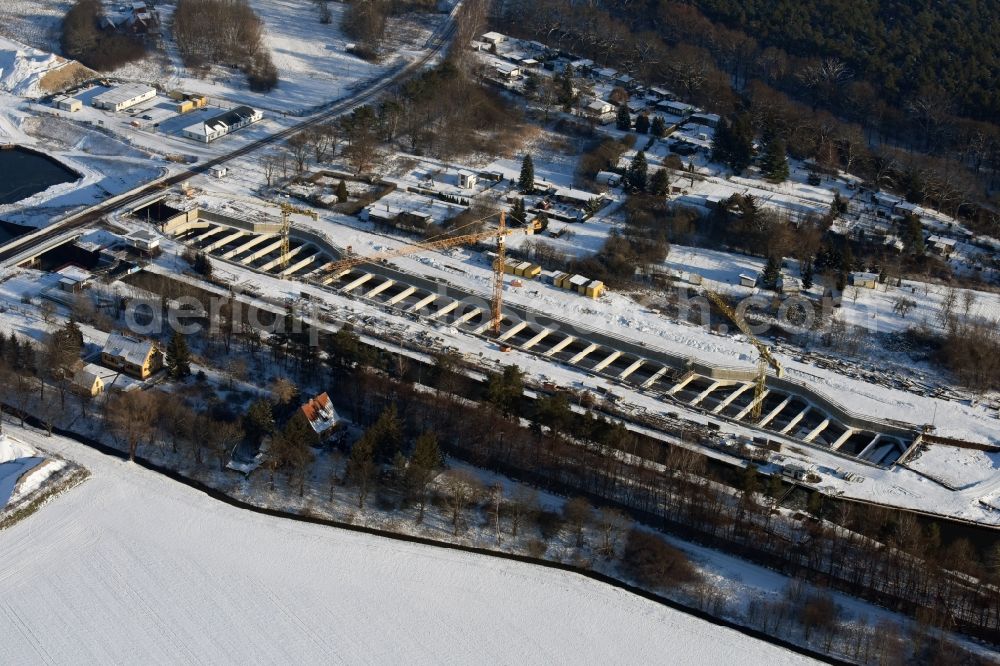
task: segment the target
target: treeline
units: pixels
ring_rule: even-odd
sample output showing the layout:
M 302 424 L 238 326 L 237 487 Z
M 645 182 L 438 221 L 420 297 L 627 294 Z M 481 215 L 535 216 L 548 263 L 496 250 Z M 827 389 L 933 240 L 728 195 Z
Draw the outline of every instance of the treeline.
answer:
M 144 57 L 147 53 L 141 39 L 120 33 L 113 28 L 105 28 L 100 25 L 104 14 L 100 0 L 77 0 L 67 12 L 63 20 L 60 44 L 64 55 L 80 62 L 86 66 L 99 71 L 109 71 Z
M 870 82 L 901 110 L 925 95 L 965 116 L 996 123 L 1000 118 L 1000 93 L 995 84 L 1000 53 L 994 38 L 1000 28 L 1000 6 L 973 0 L 952 0 L 943 4 L 929 0 L 834 0 L 747 2 L 736 0 L 694 0 L 693 4 L 713 20 L 746 35 L 752 35 L 761 47 L 773 49 L 775 57 L 837 58 L 845 62 L 856 79 Z M 671 17 L 660 13 L 665 22 Z M 812 83 L 806 78 L 801 85 Z
M 278 72 L 264 41 L 264 24 L 245 0 L 178 0 L 173 23 L 173 32 L 186 66 L 195 69 L 216 65 L 238 68 L 246 75 L 251 89 L 255 91 L 268 92 L 278 84 Z

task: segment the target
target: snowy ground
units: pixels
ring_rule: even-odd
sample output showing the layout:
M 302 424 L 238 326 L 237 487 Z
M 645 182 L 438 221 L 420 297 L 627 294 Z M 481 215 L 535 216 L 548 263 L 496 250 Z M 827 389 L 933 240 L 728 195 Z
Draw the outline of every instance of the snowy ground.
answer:
M 136 466 L 110 459 L 67 440 L 38 438 L 44 445 L 89 468 L 93 478 L 69 494 L 59 497 L 30 519 L 0 534 L 0 595 L 1 659 L 4 663 L 105 661 L 190 662 L 314 662 L 319 661 L 437 663 L 609 663 L 658 662 L 705 663 L 740 660 L 777 664 L 803 663 L 804 658 L 574 575 L 472 555 L 387 540 L 242 512 Z
M 13 505 L 26 498 L 40 488 L 49 477 L 66 466 L 64 461 L 47 458 L 44 453 L 31 446 L 0 433 L 0 510 Z

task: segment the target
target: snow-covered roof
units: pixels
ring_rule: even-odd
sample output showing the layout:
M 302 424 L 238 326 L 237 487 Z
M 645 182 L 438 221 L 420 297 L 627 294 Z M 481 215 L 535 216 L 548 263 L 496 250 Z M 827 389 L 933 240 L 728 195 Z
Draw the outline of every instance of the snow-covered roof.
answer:
M 95 96 L 93 99 L 93 103 L 100 106 L 121 104 L 146 95 L 151 93 L 155 93 L 155 89 L 148 85 L 142 84 L 129 83 L 118 86 L 110 90 Z
M 324 392 L 318 396 L 309 400 L 306 404 L 302 405 L 301 410 L 313 429 L 318 434 L 322 434 L 337 424 L 339 418 L 329 399 L 328 394 Z
M 955 247 L 957 244 L 957 239 L 947 238 L 935 235 L 933 235 L 928 238 L 928 242 L 938 246 Z
M 151 352 L 156 348 L 152 342 L 126 336 L 116 333 L 111 333 L 103 349 L 103 353 L 116 358 L 121 358 L 128 363 L 139 366 L 144 365 Z
M 110 373 L 107 369 L 93 363 L 89 363 L 76 370 L 73 377 L 73 383 L 80 387 L 91 389 L 99 379 L 103 384 L 104 378 Z
M 74 282 L 79 283 L 88 281 L 93 276 L 89 272 L 74 265 L 68 265 L 55 272 L 58 274 Z

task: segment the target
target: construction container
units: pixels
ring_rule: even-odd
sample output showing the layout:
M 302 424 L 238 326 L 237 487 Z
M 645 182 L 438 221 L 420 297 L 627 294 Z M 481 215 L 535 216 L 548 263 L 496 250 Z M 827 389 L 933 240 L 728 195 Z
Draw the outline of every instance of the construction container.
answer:
M 568 288 L 565 283 L 570 279 L 570 275 L 566 273 L 557 273 L 554 278 L 553 282 L 556 287 L 566 289 L 564 288 Z
M 531 267 L 530 262 L 525 261 L 517 264 L 515 268 L 515 274 L 518 276 L 525 276 L 525 271 Z
M 605 287 L 602 281 L 594 280 L 585 286 L 585 295 L 590 298 L 596 299 L 601 297 L 605 291 Z
M 591 281 L 591 280 L 582 275 L 576 274 L 569 278 L 566 288 L 582 294 L 586 294 L 586 287 Z
M 529 264 L 529 266 L 525 269 L 523 274 L 525 278 L 530 279 L 535 279 L 539 277 L 542 271 L 541 266 L 534 264 Z

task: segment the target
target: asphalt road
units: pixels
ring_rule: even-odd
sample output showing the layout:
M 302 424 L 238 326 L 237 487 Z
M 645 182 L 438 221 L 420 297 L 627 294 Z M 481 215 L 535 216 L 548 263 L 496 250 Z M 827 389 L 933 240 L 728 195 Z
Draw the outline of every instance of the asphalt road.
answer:
M 181 172 L 139 187 L 126 195 L 82 213 L 70 216 L 48 227 L 41 233 L 31 234 L 29 238 L 15 238 L 0 247 L 0 262 L 6 261 L 35 245 L 43 244 L 67 232 L 90 225 L 107 215 L 152 194 L 159 192 L 205 172 L 210 168 L 244 156 L 281 141 L 301 131 L 345 114 L 358 106 L 368 103 L 389 88 L 417 74 L 449 45 L 455 30 L 454 21 L 450 18 L 427 40 L 431 47 L 425 54 L 399 71 L 376 80 L 369 86 L 356 94 L 335 103 L 325 110 L 312 116 L 301 122 L 230 152 L 199 164 Z

